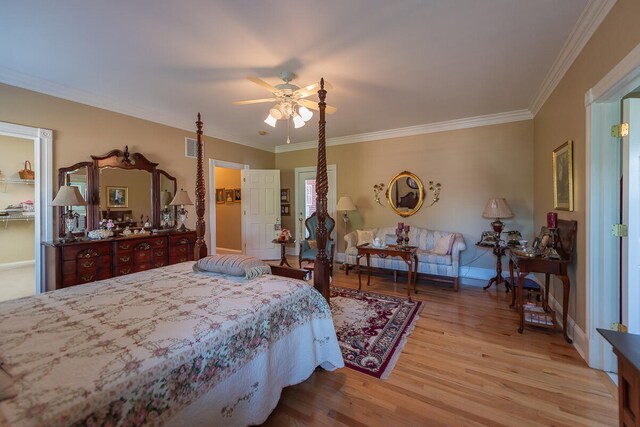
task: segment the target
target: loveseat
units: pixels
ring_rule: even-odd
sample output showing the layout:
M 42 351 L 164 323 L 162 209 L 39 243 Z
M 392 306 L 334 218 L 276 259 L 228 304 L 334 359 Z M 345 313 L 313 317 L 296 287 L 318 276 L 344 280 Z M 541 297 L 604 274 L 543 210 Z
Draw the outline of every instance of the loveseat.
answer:
M 430 230 L 418 227 L 411 227 L 409 234 L 409 245 L 418 246 L 418 272 L 438 279 L 452 282 L 454 290 L 458 291 L 459 263 L 460 253 L 467 248 L 463 237 L 460 233 Z M 356 265 L 357 248 L 359 233 L 361 238 L 361 243 L 365 242 L 372 237 L 377 239 L 386 244 L 396 244 L 395 227 L 384 227 L 366 230 L 357 230 L 344 236 L 347 246 L 345 253 L 345 268 L 347 272 Z M 371 267 L 399 271 L 408 271 L 407 265 L 403 260 L 397 257 L 390 257 L 382 258 L 372 254 L 371 259 Z M 453 235 L 452 243 L 446 248 L 446 240 L 448 235 Z M 360 258 L 360 265 L 366 267 L 366 257 Z M 362 231 L 372 231 L 372 236 L 366 234 Z M 444 244 L 446 249 L 442 250 Z

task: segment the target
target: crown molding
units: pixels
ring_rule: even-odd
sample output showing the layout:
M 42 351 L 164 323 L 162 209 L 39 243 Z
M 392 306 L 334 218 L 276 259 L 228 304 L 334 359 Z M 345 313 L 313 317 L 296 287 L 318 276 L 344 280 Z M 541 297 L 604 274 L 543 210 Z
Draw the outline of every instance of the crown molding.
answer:
M 183 130 L 190 133 L 194 132 L 194 121 L 184 119 L 171 116 L 157 110 L 144 109 L 134 105 L 107 97 L 60 84 L 5 68 L 0 67 L 0 82 L 9 85 L 71 101 L 153 122 Z M 273 153 L 274 148 L 261 146 L 258 142 L 245 141 L 214 128 L 204 132 L 206 136 L 230 142 Z
M 507 112 L 466 118 L 407 127 L 333 138 L 329 138 L 325 141 L 327 146 L 332 146 L 387 139 L 404 137 L 448 131 L 492 125 L 533 119 L 533 114 L 528 110 L 518 110 Z M 275 147 L 275 154 L 310 149 L 315 149 L 317 146 L 317 141 L 307 141 L 285 145 L 280 145 Z
M 558 84 L 564 76 L 579 54 L 615 4 L 617 0 L 590 0 L 581 14 L 542 83 L 532 100 L 529 109 L 535 116 L 539 111 Z

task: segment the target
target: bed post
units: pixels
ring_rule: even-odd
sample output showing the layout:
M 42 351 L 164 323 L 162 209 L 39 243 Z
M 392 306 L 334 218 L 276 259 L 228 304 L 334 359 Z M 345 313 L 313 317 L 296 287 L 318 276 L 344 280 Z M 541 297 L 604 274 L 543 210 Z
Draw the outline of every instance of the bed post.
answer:
M 325 100 L 327 91 L 324 88 L 324 79 L 320 79 L 319 101 L 319 133 L 316 182 L 316 213 L 318 220 L 316 235 L 317 247 L 318 249 L 314 267 L 314 286 L 325 298 L 329 303 L 330 297 L 330 267 L 326 252 L 327 234 L 326 222 L 327 210 L 328 177 L 326 164 L 325 119 L 325 113 L 326 105 Z
M 195 206 L 197 218 L 196 225 L 196 240 L 194 248 L 194 260 L 198 260 L 206 256 L 207 256 L 207 248 L 204 240 L 205 224 L 204 220 L 205 208 L 205 189 L 203 169 L 203 131 L 202 133 L 203 124 L 200 113 L 198 113 L 198 118 L 196 122 L 197 128 L 197 160 L 196 183 L 195 193 L 196 197 L 196 201 Z

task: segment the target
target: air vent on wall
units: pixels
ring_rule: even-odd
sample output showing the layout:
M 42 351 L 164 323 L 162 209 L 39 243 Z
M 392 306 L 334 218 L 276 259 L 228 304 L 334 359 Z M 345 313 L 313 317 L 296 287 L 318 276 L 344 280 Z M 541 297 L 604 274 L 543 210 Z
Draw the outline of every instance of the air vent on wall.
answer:
M 188 157 L 193 158 L 197 158 L 197 140 L 192 138 L 185 137 L 185 156 Z

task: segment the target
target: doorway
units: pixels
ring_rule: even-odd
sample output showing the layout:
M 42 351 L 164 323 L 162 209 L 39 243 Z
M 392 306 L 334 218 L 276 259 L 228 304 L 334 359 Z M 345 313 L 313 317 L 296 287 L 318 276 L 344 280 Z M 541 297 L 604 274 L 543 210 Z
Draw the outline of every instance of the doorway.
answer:
M 304 224 L 304 220 L 310 216 L 316 210 L 316 194 L 315 190 L 316 172 L 317 167 L 303 167 L 295 168 L 295 181 L 296 233 L 295 231 L 296 240 L 300 241 L 305 238 L 307 233 Z M 336 221 L 336 165 L 327 165 L 328 182 L 327 205 L 327 214 Z M 334 228 L 330 236 L 335 242 L 337 233 L 337 227 Z M 299 245 L 296 245 L 295 254 L 298 255 L 299 251 Z
M 611 126 L 622 122 L 621 100 L 640 86 L 640 43 L 599 82 L 587 92 L 586 97 L 586 213 L 586 314 L 586 359 L 590 367 L 616 373 L 617 364 L 610 345 L 601 337 L 596 328 L 610 328 L 612 323 L 619 322 L 621 316 L 621 288 L 618 284 L 621 276 L 621 260 L 625 253 L 621 249 L 619 237 L 612 236 L 611 226 L 620 222 L 621 213 L 628 209 L 629 216 L 640 215 L 634 205 L 639 203 L 633 189 L 638 183 L 629 183 L 620 191 L 620 177 L 627 168 L 626 179 L 631 179 L 630 162 L 624 158 L 620 144 L 626 144 L 619 138 L 611 135 Z M 638 283 L 628 282 L 629 290 L 635 289 L 635 296 L 622 297 L 628 312 L 636 312 L 640 301 L 629 298 L 638 298 Z M 629 267 L 622 267 L 623 276 L 629 273 L 631 266 L 639 261 L 630 259 Z M 625 237 L 622 245 L 630 245 L 629 239 Z M 628 199 L 621 209 L 621 199 Z M 630 229 L 630 236 L 638 231 Z
M 223 254 L 244 253 L 243 217 L 242 213 L 241 174 L 241 169 L 249 169 L 249 165 L 219 160 L 209 159 L 210 173 L 210 222 L 211 226 L 209 247 L 211 254 Z
M 43 279 L 45 270 L 43 242 L 52 240 L 53 235 L 52 210 L 50 205 L 52 198 L 52 162 L 51 158 L 52 134 L 51 130 L 0 122 L 0 143 L 3 147 L 3 157 L 0 161 L 0 209 L 3 213 L 0 217 L 0 264 L 2 281 L 9 280 L 9 284 L 3 283 L 0 287 L 8 292 L 0 294 L 0 301 L 44 292 Z M 20 177 L 19 170 L 30 169 L 35 173 L 33 179 L 25 174 Z

